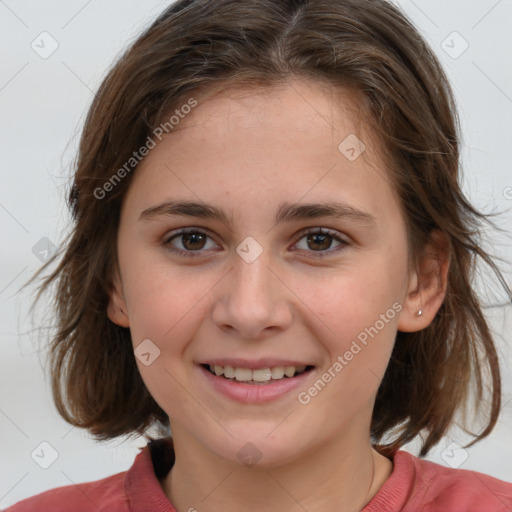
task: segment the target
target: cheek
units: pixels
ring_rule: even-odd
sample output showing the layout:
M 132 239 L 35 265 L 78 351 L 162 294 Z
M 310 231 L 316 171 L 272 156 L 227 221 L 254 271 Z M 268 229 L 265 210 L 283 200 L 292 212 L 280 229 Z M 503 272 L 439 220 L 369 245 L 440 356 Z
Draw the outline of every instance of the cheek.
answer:
M 211 306 L 211 300 L 208 292 L 218 280 L 203 273 L 199 276 L 191 271 L 177 270 L 165 265 L 149 265 L 146 260 L 142 268 L 135 256 L 125 268 L 127 278 L 125 288 L 126 296 L 130 298 L 129 308 L 130 314 L 130 328 L 135 354 L 142 352 L 138 347 L 142 347 L 150 341 L 151 364 L 146 365 L 142 358 L 137 357 L 137 364 L 142 378 L 149 392 L 158 404 L 171 416 L 186 417 L 185 410 L 190 407 L 190 396 L 184 391 L 190 378 L 190 358 L 187 351 L 191 341 L 197 337 L 198 319 L 204 317 Z
M 357 262 L 336 272 L 331 270 L 324 280 L 313 277 L 296 279 L 297 295 L 304 298 L 303 318 L 309 318 L 308 328 L 321 343 L 325 352 L 323 375 L 329 383 L 331 398 L 334 402 L 350 408 L 350 404 L 362 404 L 372 399 L 385 372 L 395 340 L 401 303 L 406 256 L 397 247 L 394 251 L 390 246 L 387 251 L 362 254 Z
M 310 273 L 297 276 L 292 286 L 310 312 L 309 316 L 317 319 L 318 326 L 323 326 L 325 334 L 338 340 L 354 337 L 366 327 L 373 325 L 396 301 L 400 301 L 403 297 L 405 257 L 401 263 L 399 255 L 394 255 L 391 251 L 386 254 L 362 255 L 358 262 L 343 267 L 338 270 L 330 269 L 323 278 Z
M 329 294 L 322 293 L 324 300 L 313 297 L 313 303 L 308 304 L 315 313 L 322 318 L 322 322 L 312 320 L 309 328 L 323 347 L 325 355 L 323 364 L 312 387 L 302 390 L 301 403 L 308 403 L 314 400 L 320 414 L 326 414 L 325 421 L 340 425 L 349 417 L 353 417 L 362 409 L 371 408 L 376 393 L 386 370 L 393 347 L 397 329 L 398 316 L 402 306 L 399 301 L 394 300 L 385 281 L 382 282 L 382 287 L 376 285 L 375 281 L 367 280 L 367 276 L 362 275 L 360 280 L 354 278 L 344 283 L 340 281 L 337 291 Z
M 153 340 L 158 346 L 176 352 L 182 349 L 181 345 L 187 338 L 186 334 L 193 328 L 193 319 L 203 312 L 210 302 L 208 291 L 213 288 L 219 277 L 199 267 L 183 267 L 171 266 L 164 254 L 152 248 L 148 251 L 136 250 L 126 252 L 129 256 L 120 262 L 123 279 L 123 288 L 127 301 L 132 339 L 135 346 L 146 338 Z

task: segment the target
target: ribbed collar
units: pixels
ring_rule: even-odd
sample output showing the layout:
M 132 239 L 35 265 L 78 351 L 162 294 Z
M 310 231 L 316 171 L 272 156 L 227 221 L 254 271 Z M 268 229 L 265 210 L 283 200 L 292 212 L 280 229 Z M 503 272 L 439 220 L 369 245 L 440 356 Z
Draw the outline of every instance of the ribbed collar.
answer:
M 174 463 L 174 452 L 172 439 L 166 437 L 165 439 L 153 440 L 148 443 L 136 457 L 130 469 L 128 470 L 125 481 L 125 489 L 129 504 L 130 509 L 134 512 L 141 512 L 150 510 L 153 512 L 176 512 L 176 510 L 170 502 L 164 492 L 158 479 L 166 475 Z
M 155 512 L 177 512 L 166 496 L 160 484 L 159 479 L 165 477 L 172 467 L 175 460 L 172 438 L 165 438 L 150 441 L 136 457 L 126 476 L 125 487 L 131 511 L 136 512 L 151 510 Z M 406 504 L 412 491 L 411 483 L 416 480 L 416 469 L 412 455 L 404 451 L 398 451 L 394 454 L 392 473 L 375 496 L 361 512 L 400 512 Z

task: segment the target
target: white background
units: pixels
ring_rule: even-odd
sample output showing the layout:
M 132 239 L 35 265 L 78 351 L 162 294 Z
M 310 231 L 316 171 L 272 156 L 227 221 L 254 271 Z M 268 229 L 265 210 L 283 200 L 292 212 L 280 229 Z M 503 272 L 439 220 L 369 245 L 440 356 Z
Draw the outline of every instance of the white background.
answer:
M 1 112 L 0 131 L 1 151 L 0 228 L 3 235 L 0 287 L 1 320 L 0 327 L 0 507 L 5 507 L 23 498 L 54 487 L 99 479 L 128 468 L 143 441 L 96 443 L 84 432 L 69 426 L 58 416 L 51 400 L 48 380 L 43 371 L 44 351 L 38 351 L 38 325 L 32 325 L 27 312 L 30 292 L 17 293 L 20 287 L 41 264 L 31 249 L 45 236 L 58 246 L 69 219 L 64 200 L 68 189 L 70 166 L 85 113 L 102 78 L 116 56 L 164 9 L 168 2 L 152 0 L 90 0 L 46 1 L 0 0 L 0 106 Z M 397 2 L 421 31 L 437 53 L 452 82 L 459 106 L 464 136 L 463 157 L 465 187 L 472 201 L 486 212 L 503 211 L 512 207 L 512 177 L 510 158 L 512 139 L 512 2 L 508 0 L 427 0 Z M 511 355 L 512 309 L 508 307 L 486 309 L 500 344 L 500 355 L 506 367 L 503 409 L 499 424 L 491 436 L 465 452 L 454 452 L 463 469 L 473 469 L 512 482 L 512 380 Z M 48 442 L 59 456 L 48 469 L 43 469 L 32 460 L 31 454 L 43 442 Z M 44 30 L 58 42 L 58 49 L 44 60 L 30 46 Z M 512 261 L 511 239 L 494 233 L 491 247 L 508 262 Z M 428 457 L 447 466 L 442 452 L 452 441 L 463 442 L 460 434 L 452 433 Z M 506 212 L 496 220 L 510 234 L 512 230 L 512 213 Z M 464 42 L 455 31 L 469 44 L 468 49 L 455 59 L 443 50 L 459 53 Z M 504 302 L 502 294 L 489 302 Z M 504 267 L 510 284 L 510 267 Z M 45 457 L 52 455 L 48 447 Z

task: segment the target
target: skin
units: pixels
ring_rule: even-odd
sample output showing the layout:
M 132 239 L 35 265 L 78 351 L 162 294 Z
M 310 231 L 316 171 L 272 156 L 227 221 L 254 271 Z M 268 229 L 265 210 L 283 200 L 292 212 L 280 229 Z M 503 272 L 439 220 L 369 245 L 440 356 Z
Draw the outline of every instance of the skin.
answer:
M 161 354 L 148 367 L 136 361 L 148 390 L 170 418 L 176 453 L 176 464 L 160 484 L 177 510 L 219 511 L 358 511 L 373 497 L 392 472 L 392 462 L 375 451 L 370 444 L 369 429 L 376 393 L 390 356 L 397 331 L 417 331 L 429 326 L 444 298 L 448 260 L 431 245 L 419 259 L 416 271 L 408 268 L 406 223 L 377 146 L 357 118 L 357 101 L 347 92 L 335 91 L 320 83 L 301 79 L 262 92 L 234 87 L 201 101 L 139 165 L 123 204 L 118 235 L 119 269 L 108 310 L 110 320 L 131 330 L 134 348 L 147 338 L 159 348 Z M 403 307 L 368 343 L 306 406 L 298 402 L 296 390 L 265 404 L 238 403 L 215 392 L 199 374 L 196 362 L 215 357 L 292 357 L 316 366 L 299 390 L 306 390 L 347 350 L 360 332 L 371 326 L 397 302 Z M 374 227 L 347 218 L 323 217 L 275 223 L 274 216 L 281 202 L 302 203 L 342 201 L 375 217 Z M 142 211 L 164 202 L 178 199 L 204 202 L 223 209 L 232 225 L 213 219 L 163 215 L 140 221 Z M 351 133 L 367 144 L 365 152 L 350 162 L 337 147 Z M 264 250 L 254 262 L 248 264 L 235 250 L 248 235 L 254 238 Z M 262 458 L 252 467 L 246 467 L 236 455 L 248 441 L 258 448 Z M 191 243 L 179 236 L 169 240 L 183 226 L 208 231 L 208 237 Z M 307 228 L 330 228 L 347 246 L 327 236 L 327 243 L 301 233 Z M 197 253 L 197 257 L 183 256 L 170 252 L 169 247 Z M 314 257 L 323 250 L 324 258 Z

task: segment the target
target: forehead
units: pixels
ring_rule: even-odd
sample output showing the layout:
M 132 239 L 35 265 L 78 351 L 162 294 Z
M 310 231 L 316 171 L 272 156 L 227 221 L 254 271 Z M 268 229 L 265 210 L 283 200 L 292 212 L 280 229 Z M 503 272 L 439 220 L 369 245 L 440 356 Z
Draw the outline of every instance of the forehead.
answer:
M 296 202 L 307 196 L 307 201 L 333 199 L 341 194 L 355 202 L 373 203 L 374 213 L 378 216 L 385 203 L 386 194 L 393 195 L 385 167 L 373 137 L 360 116 L 357 96 L 349 91 L 337 89 L 322 82 L 295 80 L 274 87 L 262 88 L 233 87 L 198 99 L 198 105 L 180 119 L 178 124 L 143 160 L 136 171 L 129 195 L 140 199 L 138 207 L 143 209 L 160 200 L 169 199 L 176 194 L 206 201 L 223 198 L 247 207 L 261 205 L 263 199 Z M 359 157 L 346 151 L 353 145 L 356 152 L 363 150 Z
M 370 133 L 362 119 L 359 95 L 354 91 L 323 82 L 296 78 L 270 86 L 264 87 L 233 85 L 227 89 L 208 93 L 200 99 L 200 105 L 181 121 L 175 133 L 202 126 L 204 130 L 212 129 L 234 137 L 242 130 L 241 135 L 247 136 L 247 130 L 254 130 L 251 135 L 253 139 L 264 139 L 266 145 L 272 144 L 268 137 L 268 131 L 281 132 L 281 137 L 273 141 L 277 144 L 293 139 L 293 133 L 306 133 L 310 137 L 325 137 L 329 132 L 334 142 L 347 130 L 357 132 L 366 139 L 370 139 Z M 190 138 L 201 136 L 199 129 Z

